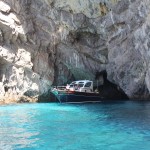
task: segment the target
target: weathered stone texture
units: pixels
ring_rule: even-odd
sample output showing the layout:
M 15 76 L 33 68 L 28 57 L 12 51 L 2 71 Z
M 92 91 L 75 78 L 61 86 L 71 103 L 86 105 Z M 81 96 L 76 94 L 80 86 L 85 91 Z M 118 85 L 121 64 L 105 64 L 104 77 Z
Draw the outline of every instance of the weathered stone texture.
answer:
M 115 83 L 121 87 L 130 98 L 137 99 L 150 99 L 149 90 L 149 78 L 148 74 L 149 62 L 149 48 L 148 44 L 149 40 L 149 30 L 148 30 L 150 22 L 149 23 L 150 1 L 144 0 L 146 1 L 135 0 L 137 1 L 131 2 L 123 1 L 118 4 L 114 9 L 112 13 L 112 17 L 114 26 L 114 32 L 109 33 L 108 43 L 108 47 L 109 51 L 108 54 L 109 62 L 107 66 L 107 70 L 109 77 L 108 75 L 109 80 Z M 120 4 L 122 5 L 121 7 L 126 7 L 126 9 L 120 9 Z M 122 4 L 127 3 L 124 5 Z
M 9 93 L 13 93 L 17 95 L 25 95 L 35 97 L 46 92 L 52 84 L 63 84 L 73 79 L 89 79 L 94 80 L 96 73 L 107 69 L 108 78 L 110 81 L 116 84 L 131 98 L 141 99 L 139 98 L 150 99 L 150 85 L 149 78 L 150 73 L 149 66 L 149 48 L 150 42 L 149 37 L 150 21 L 150 2 L 147 0 L 94 0 L 95 1 L 87 0 L 17 0 L 1 0 L 0 3 L 0 88 L 0 94 L 2 98 Z

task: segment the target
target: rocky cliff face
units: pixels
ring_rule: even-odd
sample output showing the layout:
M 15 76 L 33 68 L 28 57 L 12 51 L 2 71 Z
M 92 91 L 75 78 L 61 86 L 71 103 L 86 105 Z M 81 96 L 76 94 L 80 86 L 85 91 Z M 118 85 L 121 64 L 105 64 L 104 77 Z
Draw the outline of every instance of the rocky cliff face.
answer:
M 150 14 L 149 16 L 150 8 L 150 1 L 144 0 L 145 1 L 135 0 L 133 1 L 123 1 L 115 6 L 111 14 L 114 26 L 111 26 L 111 32 L 109 32 L 108 45 L 108 58 L 109 62 L 107 66 L 107 70 L 109 77 L 108 75 L 109 80 L 115 83 L 120 86 L 129 97 L 135 99 L 149 99 L 150 97 L 149 91 L 150 89 L 149 78 L 150 80 L 149 71 L 149 43 L 150 41 L 149 36 Z
M 89 79 L 94 80 L 97 73 L 106 70 L 107 72 L 109 81 L 117 85 L 131 98 L 141 98 L 148 99 L 150 90 L 149 76 L 150 72 L 149 67 L 149 24 L 150 2 L 147 0 L 93 0 L 81 0 L 77 1 L 73 0 L 17 0 L 1 0 L 0 3 L 0 90 L 1 100 L 3 97 L 24 95 L 36 97 L 48 91 L 52 84 L 62 84 L 74 79 Z

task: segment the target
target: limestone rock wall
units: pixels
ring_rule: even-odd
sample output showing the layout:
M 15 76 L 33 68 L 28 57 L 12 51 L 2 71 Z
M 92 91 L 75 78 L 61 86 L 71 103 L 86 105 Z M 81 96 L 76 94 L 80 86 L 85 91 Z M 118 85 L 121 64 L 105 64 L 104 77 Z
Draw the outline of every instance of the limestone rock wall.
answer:
M 149 52 L 150 48 L 148 43 L 150 42 L 149 34 L 150 24 L 150 14 L 149 16 L 150 8 L 150 1 L 144 0 L 145 1 L 135 0 L 133 1 L 123 1 L 114 8 L 111 14 L 112 19 L 114 25 L 111 26 L 108 38 L 108 56 L 109 62 L 107 66 L 107 70 L 109 77 L 108 75 L 109 80 L 115 83 L 121 87 L 130 98 L 135 99 L 150 99 L 150 87 L 149 82 L 150 78 L 149 73 Z
M 51 52 L 50 45 L 50 33 L 42 32 L 40 24 L 37 28 L 34 24 L 37 20 L 35 16 L 36 14 L 32 15 L 30 10 L 34 10 L 31 7 L 31 1 L 15 1 L 0 1 L 0 43 L 0 84 L 1 88 L 0 92 L 1 98 L 6 97 L 8 100 L 8 97 L 16 97 L 24 94 L 28 96 L 37 96 L 47 91 L 50 86 L 53 82 L 54 74 L 53 60 L 49 60 L 49 56 Z
M 149 67 L 149 24 L 150 2 L 147 0 L 92 0 L 36 0 L 1 0 L 0 3 L 0 90 L 1 98 L 10 95 L 25 95 L 35 97 L 44 93 L 51 87 L 51 85 L 63 84 L 74 79 L 89 79 L 94 80 L 96 73 L 101 71 L 106 70 L 108 75 L 108 79 L 113 83 L 117 85 L 131 98 L 141 99 L 139 98 L 149 99 L 150 87 L 149 76 L 150 72 Z
M 56 1 L 48 0 L 24 0 L 26 1 L 18 0 L 19 1 L 11 0 L 1 0 L 0 3 L 0 90 L 1 99 L 8 96 L 20 95 L 37 96 L 46 92 L 52 84 L 62 84 L 73 78 L 94 78 L 94 74 L 91 71 L 101 70 L 101 64 L 98 63 L 102 60 L 105 64 L 107 60 L 106 57 L 107 54 L 101 55 L 99 51 L 100 44 L 99 43 L 100 38 L 98 34 L 94 32 L 94 29 L 89 22 L 88 16 L 92 18 L 101 15 L 100 8 L 100 3 L 104 4 L 105 1 L 97 0 L 92 3 L 88 0 L 82 1 L 64 1 L 54 0 Z M 111 7 L 111 2 L 109 2 L 109 7 Z M 90 68 L 88 67 L 90 63 Z

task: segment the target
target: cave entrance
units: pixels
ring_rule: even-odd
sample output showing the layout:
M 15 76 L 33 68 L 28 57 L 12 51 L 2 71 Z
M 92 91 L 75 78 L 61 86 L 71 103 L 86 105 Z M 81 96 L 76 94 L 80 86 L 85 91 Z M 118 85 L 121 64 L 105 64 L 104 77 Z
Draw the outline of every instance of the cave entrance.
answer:
M 96 81 L 99 81 L 99 79 L 102 84 L 97 85 L 95 88 L 97 88 L 97 89 L 101 95 L 104 99 L 113 100 L 127 100 L 129 99 L 127 95 L 125 93 L 120 87 L 115 84 L 110 82 L 107 78 L 107 72 L 105 71 L 101 71 L 103 72 L 97 72 L 95 76 Z

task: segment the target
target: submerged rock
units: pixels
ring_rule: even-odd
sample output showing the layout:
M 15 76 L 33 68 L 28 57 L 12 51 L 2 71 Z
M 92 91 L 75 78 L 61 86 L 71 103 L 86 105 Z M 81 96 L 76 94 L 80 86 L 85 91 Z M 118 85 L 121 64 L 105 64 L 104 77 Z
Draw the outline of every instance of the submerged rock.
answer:
M 6 93 L 5 97 L 1 98 L 0 101 L 0 105 L 3 104 L 9 104 L 24 103 L 34 103 L 38 101 L 38 98 L 34 97 L 33 99 L 33 97 L 31 98 L 27 96 L 21 95 L 13 95 L 15 94 L 11 95 L 7 95 Z

